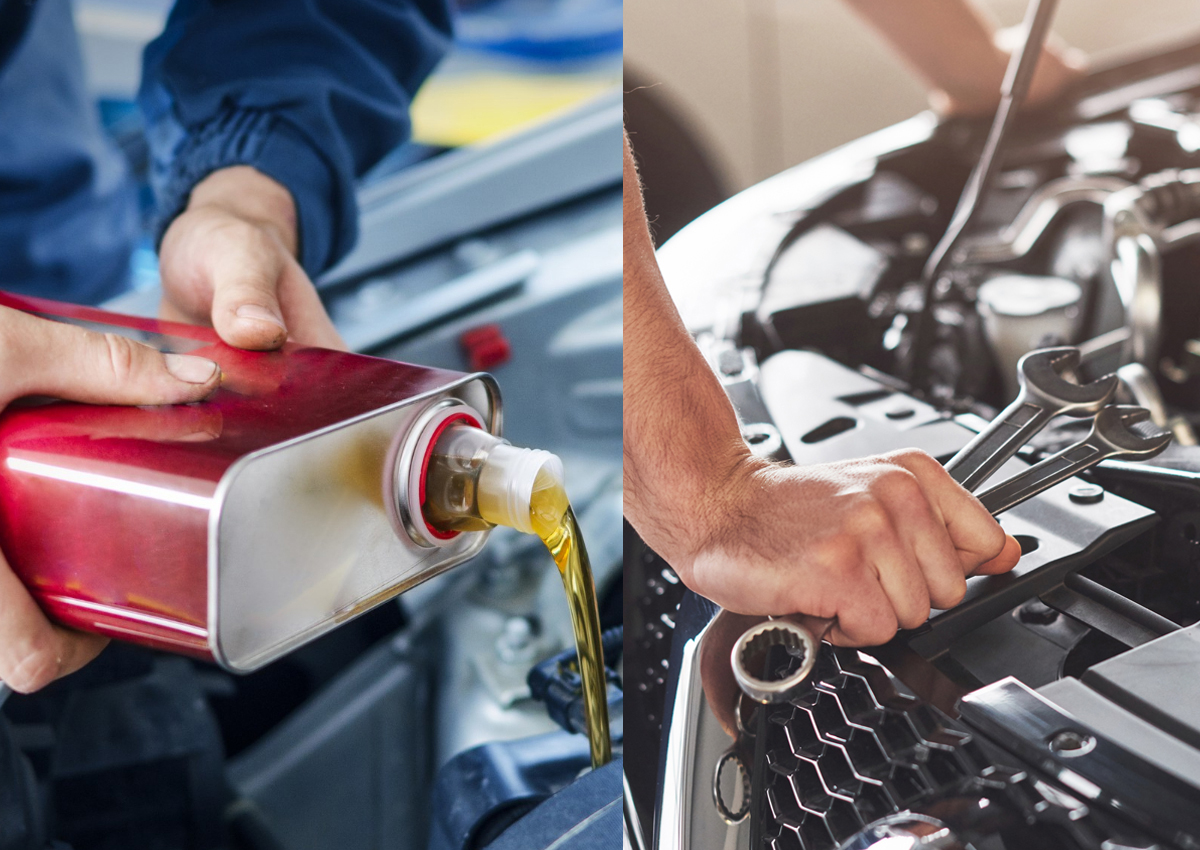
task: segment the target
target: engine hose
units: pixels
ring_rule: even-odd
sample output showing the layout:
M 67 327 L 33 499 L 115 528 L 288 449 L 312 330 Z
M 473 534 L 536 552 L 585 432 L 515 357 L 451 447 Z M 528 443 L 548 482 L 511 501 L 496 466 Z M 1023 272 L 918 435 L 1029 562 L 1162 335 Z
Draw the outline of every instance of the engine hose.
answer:
M 1144 216 L 1160 228 L 1165 228 L 1200 216 L 1200 169 L 1177 170 L 1173 169 L 1146 176 L 1138 185 L 1139 195 L 1135 201 Z
M 1153 370 L 1157 366 L 1161 336 L 1162 310 L 1162 289 L 1161 256 L 1164 251 L 1194 234 L 1192 227 L 1181 235 L 1179 228 L 1200 217 L 1200 169 L 1177 170 L 1172 169 L 1146 176 L 1139 183 L 1111 195 L 1104 204 L 1104 239 L 1109 248 L 1112 278 L 1125 310 L 1125 324 L 1131 329 L 1126 357 Z

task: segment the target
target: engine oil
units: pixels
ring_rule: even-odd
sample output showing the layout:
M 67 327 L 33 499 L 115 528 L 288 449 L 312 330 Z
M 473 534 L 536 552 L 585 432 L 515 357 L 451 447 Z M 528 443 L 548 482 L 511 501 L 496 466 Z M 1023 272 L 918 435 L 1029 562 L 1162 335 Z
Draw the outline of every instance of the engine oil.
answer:
M 425 480 L 427 489 L 421 503 L 431 531 L 444 536 L 502 524 L 539 537 L 550 552 L 562 579 L 573 627 L 592 764 L 596 768 L 611 760 L 607 691 L 598 607 L 591 567 L 580 530 L 565 489 L 561 460 L 545 451 L 513 448 L 460 415 L 439 432 Z
M 536 483 L 531 507 L 535 520 L 535 529 L 557 565 L 563 584 L 570 610 L 576 645 L 593 767 L 599 767 L 612 759 L 607 707 L 607 691 L 598 607 L 591 567 L 577 521 L 560 483 L 539 491 Z M 557 514 L 557 520 L 549 519 Z
M 42 399 L 17 402 L 0 415 L 0 549 L 47 614 L 66 626 L 211 660 L 236 673 L 254 670 L 343 622 L 474 556 L 486 542 L 489 525 L 448 535 L 432 531 L 420 520 L 425 472 L 437 434 L 450 421 L 468 421 L 484 433 L 500 433 L 500 395 L 490 375 L 472 375 L 292 344 L 273 352 L 247 352 L 223 345 L 211 330 L 0 294 L 0 304 L 51 318 L 128 336 L 161 350 L 202 355 L 220 364 L 224 383 L 210 398 L 199 404 L 145 408 L 90 405 Z

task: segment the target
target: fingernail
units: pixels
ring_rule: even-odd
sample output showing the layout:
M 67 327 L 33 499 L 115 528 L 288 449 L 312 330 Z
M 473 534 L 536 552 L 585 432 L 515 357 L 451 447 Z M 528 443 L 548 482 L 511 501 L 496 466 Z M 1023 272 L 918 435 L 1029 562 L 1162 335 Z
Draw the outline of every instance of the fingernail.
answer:
M 206 431 L 201 430 L 175 438 L 174 441 L 179 442 L 186 442 L 191 443 L 212 441 L 221 435 Z
M 286 329 L 282 318 L 266 308 L 258 305 L 250 304 L 240 306 L 236 311 L 236 315 L 241 319 L 246 319 L 270 323 L 275 325 L 282 329 Z
M 166 368 L 171 375 L 184 382 L 195 384 L 203 384 L 209 381 L 216 374 L 218 367 L 215 362 L 201 357 L 169 353 L 164 356 Z

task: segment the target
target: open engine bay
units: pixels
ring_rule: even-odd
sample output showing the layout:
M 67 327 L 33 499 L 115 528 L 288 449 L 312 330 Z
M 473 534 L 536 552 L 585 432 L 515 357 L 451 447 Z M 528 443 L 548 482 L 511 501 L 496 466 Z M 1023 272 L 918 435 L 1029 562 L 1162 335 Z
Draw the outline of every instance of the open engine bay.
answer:
M 657 765 L 627 765 L 630 834 L 645 847 L 774 849 L 843 847 L 1128 848 L 1200 847 L 1200 297 L 1200 45 L 1093 72 L 1063 105 L 1019 118 L 1001 153 L 996 177 L 936 286 L 922 286 L 922 271 L 945 229 L 986 137 L 986 122 L 916 117 L 782 173 L 735 196 L 686 227 L 659 251 L 659 262 L 680 312 L 733 401 L 752 451 L 803 465 L 917 447 L 946 461 L 1017 395 L 1016 363 L 1026 351 L 1050 345 L 1078 346 L 1080 383 L 1116 372 L 1118 401 L 1144 407 L 1173 444 L 1149 462 L 1107 461 L 1005 513 L 1000 524 L 1023 545 L 1020 565 L 1009 575 L 970 579 L 965 602 L 883 646 L 862 651 L 822 646 L 807 686 L 785 703 L 740 703 L 734 742 L 708 707 L 701 672 L 705 641 L 718 640 L 717 608 L 683 589 L 664 561 L 627 541 L 629 656 L 644 684 L 629 694 L 635 711 L 663 724 L 661 738 L 632 744 L 660 749 Z M 1031 441 L 1011 469 L 1069 446 L 1088 431 L 1088 421 L 1060 417 Z

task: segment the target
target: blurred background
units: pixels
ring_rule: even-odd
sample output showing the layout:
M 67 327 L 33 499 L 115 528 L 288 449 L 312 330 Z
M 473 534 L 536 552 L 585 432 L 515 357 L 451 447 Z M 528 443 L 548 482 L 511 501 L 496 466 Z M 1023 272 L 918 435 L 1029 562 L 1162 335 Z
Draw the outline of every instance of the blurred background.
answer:
M 422 90 L 413 111 L 415 141 L 447 147 L 478 142 L 597 95 L 615 83 L 619 77 L 618 57 L 621 45 L 621 3 L 617 0 L 452 0 L 456 21 L 456 48 Z M 133 99 L 140 81 L 141 49 L 162 30 L 172 0 L 73 0 L 75 16 L 82 43 L 89 87 L 109 113 Z
M 367 187 L 408 167 L 454 149 L 483 144 L 517 133 L 611 92 L 621 82 L 622 0 L 449 0 L 455 19 L 455 45 L 418 93 L 412 107 L 413 139 L 392 152 L 362 181 Z M 141 78 L 141 56 L 144 46 L 162 31 L 173 0 L 72 0 L 84 60 L 87 83 L 106 129 L 129 161 L 131 173 L 142 189 L 143 211 L 148 214 L 153 201 L 146 178 L 146 154 L 141 115 L 134 101 Z M 158 284 L 157 259 L 148 237 L 134 254 L 131 283 L 136 290 L 150 290 Z
M 678 133 L 663 155 L 677 160 L 673 168 L 689 174 L 671 194 L 680 196 L 670 206 L 658 204 L 656 236 L 660 241 L 713 203 L 790 166 L 870 132 L 907 118 L 927 107 L 923 88 L 877 35 L 838 0 L 625 0 L 625 91 L 630 123 L 641 124 L 647 149 L 652 131 Z M 1190 0 L 1060 0 L 1053 30 L 1071 45 L 1087 52 L 1093 64 L 1104 65 L 1119 56 L 1200 36 L 1200 4 Z M 1026 0 L 973 0 L 1006 27 L 1021 23 Z

